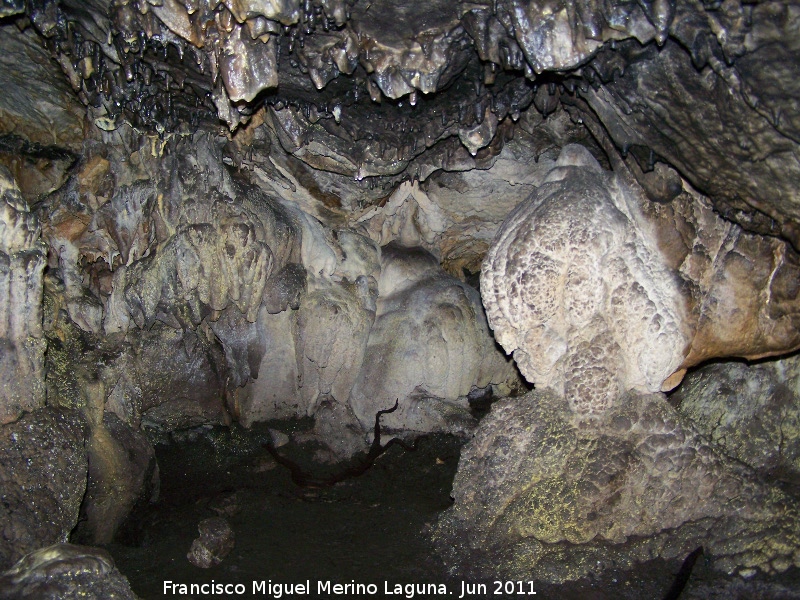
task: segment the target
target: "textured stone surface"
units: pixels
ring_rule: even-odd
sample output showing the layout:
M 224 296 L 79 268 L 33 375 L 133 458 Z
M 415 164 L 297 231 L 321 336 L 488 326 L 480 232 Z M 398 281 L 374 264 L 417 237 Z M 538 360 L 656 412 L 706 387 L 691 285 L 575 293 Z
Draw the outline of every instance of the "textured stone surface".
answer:
M 718 17 L 732 27 L 718 37 L 739 48 L 729 52 L 745 54 L 734 61 L 720 55 L 729 48 L 720 48 L 714 38 L 696 27 L 696 19 L 683 17 L 679 39 L 695 54 L 690 54 L 676 42 L 668 41 L 663 49 L 650 48 L 640 51 L 634 49 L 622 73 L 596 88 L 589 87 L 583 95 L 619 148 L 639 152 L 643 166 L 651 153 L 672 165 L 695 186 L 713 198 L 720 212 L 752 230 L 785 236 L 798 248 L 797 221 L 800 209 L 794 184 L 798 176 L 797 95 L 794 84 L 798 67 L 796 59 L 797 37 L 797 8 L 769 1 L 751 10 L 734 3 Z M 596 68 L 604 73 L 602 62 Z
M 678 410 L 689 419 L 728 455 L 764 474 L 795 483 L 800 483 L 800 357 L 796 356 L 788 358 L 751 364 L 737 362 L 710 364 L 690 373 L 669 401 L 678 405 Z
M 499 343 L 513 355 L 523 375 L 532 383 L 564 393 L 575 411 L 588 414 L 605 410 L 623 389 L 659 391 L 664 380 L 680 367 L 688 337 L 683 327 L 684 315 L 677 279 L 667 269 L 652 239 L 635 222 L 636 194 L 602 169 L 581 146 L 567 146 L 542 186 L 506 219 L 487 255 L 481 275 L 481 286 L 489 320 Z
M 227 520 L 221 517 L 214 517 L 201 521 L 198 525 L 199 537 L 194 540 L 187 556 L 188 560 L 197 567 L 205 569 L 218 565 L 228 555 L 235 545 L 234 533 Z
M 42 335 L 42 273 L 45 262 L 44 247 L 40 238 L 40 228 L 38 220 L 22 199 L 16 185 L 4 168 L 0 167 L 0 425 L 13 421 L 24 411 L 38 408 L 44 404 L 43 360 L 45 345 Z
M 782 571 L 800 562 L 798 548 L 800 521 L 794 500 L 762 480 L 755 471 L 725 456 L 696 431 L 690 421 L 670 407 L 662 395 L 627 395 L 596 420 L 584 420 L 575 414 L 565 399 L 546 390 L 495 404 L 463 451 L 452 494 L 456 504 L 441 516 L 434 538 L 438 548 L 458 571 L 472 576 L 523 578 L 535 573 L 537 578 L 554 581 L 572 579 L 611 567 L 622 567 L 654 557 L 683 557 L 701 544 L 716 568 L 727 572 Z
M 667 163 L 711 199 L 721 212 L 753 231 L 780 235 L 798 245 L 798 205 L 792 185 L 797 178 L 797 8 L 780 1 L 708 3 L 661 0 L 653 2 L 486 1 L 462 3 L 381 0 L 193 3 L 169 2 L 113 4 L 102 0 L 82 8 L 50 0 L 9 10 L 16 14 L 21 9 L 57 59 L 69 83 L 90 113 L 90 121 L 108 133 L 132 126 L 139 132 L 181 135 L 222 119 L 234 130 L 265 121 L 285 150 L 312 167 L 364 181 L 364 187 L 394 188 L 402 180 L 424 179 L 436 170 L 457 171 L 479 167 L 499 151 L 527 107 L 549 116 L 563 103 L 573 107 L 576 123 L 596 119 L 613 152 L 634 156 L 646 174 Z M 250 150 L 244 162 L 268 163 L 268 154 L 254 161 Z M 368 192 L 372 204 L 387 195 Z
M 13 24 L 0 25 L 0 85 L 4 92 L 0 101 L 0 134 L 13 134 L 33 143 L 43 146 L 60 146 L 79 151 L 83 135 L 83 123 L 85 112 L 58 65 L 44 48 L 40 39 L 31 28 L 21 33 Z
M 43 408 L 22 417 L 14 423 L 1 426 L 0 431 L 0 491 L 2 498 L 0 505 L 0 568 L 7 568 L 26 554 L 46 545 L 65 541 L 77 522 L 80 505 L 86 489 L 88 462 L 84 445 L 87 434 L 87 423 L 75 412 L 61 409 Z
M 56 544 L 36 551 L 24 557 L 11 568 L 0 575 L 0 598 L 7 600 L 61 600 L 67 598 L 80 598 L 88 600 L 136 600 L 127 580 L 117 569 L 110 555 L 102 549 L 70 544 Z
M 109 544 L 117 530 L 137 503 L 146 503 L 155 498 L 154 494 L 158 489 L 158 469 L 153 448 L 141 432 L 133 429 L 122 421 L 111 411 L 99 414 L 103 423 L 94 423 L 87 447 L 89 466 L 87 488 L 81 507 L 81 520 L 71 536 L 71 541 L 98 544 Z
M 462 431 L 469 425 L 466 396 L 474 388 L 484 388 L 494 384 L 507 391 L 518 380 L 515 370 L 496 350 L 485 323 L 477 291 L 443 272 L 435 258 L 423 250 L 391 244 L 382 248 L 382 264 L 375 324 L 370 334 L 363 367 L 352 392 L 351 406 L 364 427 L 369 427 L 377 411 L 390 408 L 398 398 L 401 404 L 397 411 L 384 417 L 382 421 L 386 427 L 426 432 L 443 430 Z
M 652 392 L 674 388 L 687 368 L 712 357 L 741 356 L 752 358 L 794 350 L 800 344 L 797 282 L 799 258 L 787 244 L 743 232 L 739 227 L 717 217 L 700 196 L 687 193 L 665 206 L 648 201 L 642 189 L 621 175 L 605 172 L 582 146 L 567 146 L 539 189 L 507 217 L 487 255 L 481 275 L 484 305 L 499 343 L 514 356 L 523 375 L 531 382 L 564 394 L 576 412 L 592 414 L 607 409 L 620 393 L 632 389 Z

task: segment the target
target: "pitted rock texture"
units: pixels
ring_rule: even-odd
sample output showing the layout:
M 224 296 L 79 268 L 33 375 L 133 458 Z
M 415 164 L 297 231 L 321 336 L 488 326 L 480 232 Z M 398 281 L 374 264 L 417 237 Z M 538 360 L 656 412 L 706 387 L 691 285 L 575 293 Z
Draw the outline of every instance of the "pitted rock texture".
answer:
M 4 600 L 62 600 L 66 598 L 80 598 L 88 600 L 137 600 L 127 580 L 117 569 L 111 556 L 103 549 L 71 544 L 55 544 L 28 554 L 7 571 L 0 575 L 0 597 Z
M 487 314 L 499 343 L 514 356 L 527 381 L 564 393 L 575 412 L 591 414 L 605 411 L 620 393 L 632 389 L 652 392 L 673 389 L 687 369 L 709 358 L 731 356 L 754 358 L 795 350 L 800 344 L 800 298 L 796 284 L 800 271 L 800 261 L 788 243 L 750 234 L 718 217 L 701 195 L 688 191 L 667 205 L 650 202 L 634 180 L 604 171 L 581 146 L 567 146 L 540 188 L 505 219 L 485 260 L 480 282 Z
M 30 212 L 15 183 L 6 170 L 0 166 L 0 425 L 14 421 L 24 411 L 29 411 L 44 406 L 43 358 L 46 344 L 42 337 L 42 275 L 45 264 L 45 248 L 40 238 L 42 232 L 36 215 Z
M 606 171 L 580 146 L 567 146 L 538 190 L 506 218 L 486 258 L 481 275 L 481 287 L 488 317 L 499 343 L 512 354 L 527 381 L 564 393 L 575 412 L 591 414 L 606 410 L 621 391 L 629 389 L 658 392 L 665 380 L 680 367 L 688 340 L 677 278 L 666 267 L 656 245 L 636 223 L 636 193 Z
M 77 522 L 81 503 L 86 489 L 88 464 L 85 443 L 87 435 L 87 423 L 77 412 L 47 407 L 27 414 L 14 423 L 0 427 L 0 491 L 2 498 L 0 505 L 0 568 L 7 568 L 26 554 L 46 545 L 65 541 Z
M 546 581 L 570 580 L 611 567 L 621 568 L 658 556 L 664 558 L 683 557 L 701 544 L 717 569 L 728 572 L 783 571 L 799 563 L 800 519 L 794 500 L 760 478 L 757 472 L 719 453 L 715 446 L 695 430 L 690 421 L 675 411 L 661 394 L 625 396 L 600 418 L 588 421 L 575 414 L 565 399 L 547 390 L 496 403 L 463 450 L 453 489 L 454 505 L 439 518 L 433 541 L 448 563 L 467 576 L 523 578 L 533 574 Z
M 670 398 L 670 402 L 676 405 L 680 413 L 692 420 L 698 430 L 702 431 L 727 454 L 765 475 L 794 483 L 800 483 L 800 358 L 796 355 L 785 359 L 765 361 L 753 364 L 737 362 L 711 364 L 689 373 L 683 383 Z

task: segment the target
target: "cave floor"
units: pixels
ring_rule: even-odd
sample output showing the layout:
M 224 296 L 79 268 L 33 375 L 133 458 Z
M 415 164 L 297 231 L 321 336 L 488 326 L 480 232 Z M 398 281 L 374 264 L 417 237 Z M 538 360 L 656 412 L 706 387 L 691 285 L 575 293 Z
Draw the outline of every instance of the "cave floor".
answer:
M 452 598 L 460 598 L 463 580 L 450 577 L 441 561 L 431 551 L 424 531 L 451 502 L 449 495 L 462 441 L 446 435 L 422 439 L 413 453 L 394 445 L 363 475 L 326 488 L 299 488 L 284 467 L 277 465 L 261 445 L 268 434 L 266 428 L 241 429 L 235 426 L 182 434 L 181 439 L 155 445 L 161 473 L 160 501 L 135 513 L 122 529 L 116 541 L 108 547 L 122 573 L 127 576 L 135 593 L 145 600 L 177 596 L 164 594 L 164 581 L 189 584 L 216 583 L 244 584 L 248 593 L 240 597 L 278 597 L 274 594 L 252 596 L 253 581 L 298 585 L 310 580 L 312 598 L 329 596 L 317 594 L 318 582 L 377 584 L 378 594 L 340 597 L 367 598 L 408 598 L 405 594 L 385 595 L 397 583 L 445 583 Z M 497 585 L 486 581 L 486 593 L 466 593 L 465 598 L 514 598 L 529 597 L 564 600 L 661 600 L 681 567 L 680 561 L 654 560 L 629 572 L 609 571 L 600 578 L 586 579 L 558 586 L 541 583 L 523 584 L 524 594 L 495 593 Z M 723 576 L 711 570 L 701 556 L 680 599 L 800 599 L 800 574 L 794 570 L 770 580 L 757 577 L 748 581 Z M 220 565 L 205 570 L 195 567 L 185 558 L 201 520 L 215 515 L 227 518 L 235 534 L 235 547 Z M 299 452 L 291 458 L 307 464 L 312 454 Z

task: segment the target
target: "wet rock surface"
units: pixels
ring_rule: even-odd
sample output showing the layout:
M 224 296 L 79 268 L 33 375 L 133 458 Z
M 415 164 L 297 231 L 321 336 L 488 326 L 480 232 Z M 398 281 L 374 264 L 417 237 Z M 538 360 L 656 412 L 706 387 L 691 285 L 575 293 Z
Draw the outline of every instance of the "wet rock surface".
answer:
M 117 569 L 111 556 L 103 549 L 69 544 L 55 544 L 28 554 L 7 571 L 0 575 L 0 598 L 7 600 L 60 600 L 66 598 L 84 598 L 88 600 L 136 600 L 127 580 Z
M 15 27 L 3 26 L 0 38 L 0 83 L 5 92 L 0 100 L 0 131 L 5 139 L 13 135 L 44 148 L 54 146 L 76 151 L 80 150 L 82 138 L 85 109 L 80 103 L 58 66 L 32 29 L 20 31 Z M 25 162 L 18 157 L 20 163 Z
M 547 116 L 563 102 L 577 111 L 576 119 L 598 119 L 606 136 L 623 156 L 631 152 L 646 174 L 665 161 L 710 197 L 719 211 L 753 231 L 782 235 L 796 245 L 797 203 L 792 189 L 797 151 L 795 88 L 795 70 L 796 9 L 779 2 L 708 4 L 686 2 L 472 3 L 369 2 L 187 3 L 172 1 L 155 5 L 145 0 L 119 5 L 99 1 L 82 10 L 52 2 L 8 10 L 21 28 L 30 22 L 58 61 L 69 83 L 98 126 L 113 132 L 125 123 L 154 133 L 183 132 L 220 119 L 235 129 L 255 119 L 269 122 L 284 149 L 313 167 L 388 184 L 394 176 L 427 177 L 428 165 L 449 171 L 473 168 L 498 149 L 522 111 L 531 106 Z M 750 164 L 746 177 L 737 165 Z
M 205 569 L 218 565 L 231 551 L 235 545 L 235 539 L 233 530 L 227 520 L 221 517 L 213 517 L 201 521 L 198 525 L 199 537 L 194 540 L 187 556 L 188 561 L 197 567 Z
M 121 524 L 137 507 L 157 500 L 159 484 L 158 469 L 153 448 L 143 434 L 122 422 L 114 413 L 109 411 L 102 414 L 102 424 L 94 423 L 87 447 L 89 468 L 86 492 L 81 505 L 80 521 L 71 535 L 71 539 L 76 542 L 84 541 L 94 544 L 108 544 L 113 538 Z
M 86 488 L 88 465 L 85 443 L 88 423 L 76 413 L 62 409 L 42 408 L 0 428 L 0 487 L 3 501 L 0 510 L 0 566 L 8 568 L 23 556 L 44 546 L 59 542 L 65 542 L 78 520 L 79 510 Z
M 452 566 L 478 575 L 523 578 L 533 569 L 541 579 L 551 581 L 572 580 L 613 567 L 626 567 L 653 557 L 683 557 L 701 545 L 716 569 L 731 573 L 781 572 L 798 563 L 798 517 L 794 499 L 762 480 L 756 472 L 721 454 L 659 395 L 628 395 L 600 418 L 588 420 L 577 416 L 564 398 L 547 391 L 497 403 L 464 450 L 453 487 L 454 507 L 441 516 L 433 540 Z

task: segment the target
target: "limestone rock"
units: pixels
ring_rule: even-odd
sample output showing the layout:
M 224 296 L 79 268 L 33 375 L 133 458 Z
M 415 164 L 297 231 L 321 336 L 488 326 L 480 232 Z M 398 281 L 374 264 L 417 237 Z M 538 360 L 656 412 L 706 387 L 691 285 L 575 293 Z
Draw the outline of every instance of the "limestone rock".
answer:
M 704 366 L 690 373 L 670 399 L 682 414 L 692 420 L 697 428 L 705 433 L 725 454 L 738 460 L 765 475 L 796 483 L 800 482 L 800 357 L 795 356 L 779 360 L 761 362 L 749 365 L 741 362 L 717 363 Z
M 84 446 L 87 433 L 86 421 L 77 412 L 47 407 L 25 415 L 14 423 L 0 426 L 0 485 L 3 501 L 0 505 L 0 568 L 7 568 L 26 554 L 46 545 L 65 541 L 77 522 L 80 504 L 85 493 L 88 467 L 86 450 Z
M 581 146 L 567 146 L 542 186 L 505 219 L 485 260 L 480 282 L 487 315 L 500 345 L 513 354 L 523 375 L 531 382 L 564 393 L 574 410 L 590 415 L 606 410 L 620 393 L 631 389 L 653 392 L 675 388 L 687 368 L 713 357 L 736 356 L 755 358 L 792 350 L 800 346 L 800 305 L 796 283 L 800 274 L 800 259 L 786 243 L 745 233 L 740 227 L 719 218 L 699 194 L 687 192 L 668 205 L 650 202 L 633 180 L 604 171 Z
M 582 94 L 619 149 L 641 152 L 643 166 L 651 154 L 671 164 L 698 189 L 709 196 L 722 214 L 752 231 L 785 237 L 798 249 L 800 245 L 796 223 L 800 210 L 794 183 L 798 176 L 797 111 L 795 85 L 798 61 L 787 56 L 797 51 L 796 9 L 768 1 L 743 19 L 744 6 L 734 2 L 714 27 L 720 38 L 697 26 L 696 16 L 680 15 L 675 23 L 681 23 L 678 35 L 684 45 L 669 40 L 662 49 L 651 47 L 642 52 L 634 48 L 622 73 Z M 725 55 L 744 55 L 733 64 Z M 667 111 L 657 98 L 670 98 Z M 784 80 L 789 87 L 776 84 Z
M 800 519 L 794 500 L 762 480 L 756 472 L 719 453 L 686 419 L 671 408 L 662 395 L 627 395 L 594 421 L 580 418 L 564 398 L 546 390 L 496 403 L 476 431 L 475 436 L 464 448 L 453 488 L 454 506 L 441 516 L 433 539 L 447 561 L 467 576 L 520 578 L 534 576 L 551 582 L 573 579 L 611 567 L 623 568 L 658 555 L 663 558 L 682 557 L 701 544 L 717 569 L 746 574 L 756 569 L 781 572 L 799 563 Z
M 67 598 L 84 598 L 88 600 L 137 600 L 127 580 L 117 569 L 110 555 L 103 549 L 69 544 L 56 544 L 33 552 L 24 557 L 5 573 L 0 574 L 0 597 L 4 600 L 61 600 Z
M 523 375 L 531 382 L 564 394 L 575 411 L 589 414 L 604 411 L 622 390 L 659 391 L 664 381 L 680 367 L 689 338 L 683 327 L 684 311 L 676 276 L 669 272 L 653 240 L 637 222 L 636 195 L 608 173 L 581 146 L 567 146 L 538 191 L 507 217 L 486 257 L 481 275 L 481 287 L 488 317 L 499 343 L 513 355 Z
M 365 281 L 363 286 L 334 286 L 313 292 L 306 297 L 295 318 L 295 347 L 298 372 L 299 392 L 309 415 L 313 415 L 321 399 L 327 396 L 346 401 L 361 370 L 375 314 L 368 304 L 370 296 L 368 286 Z
M 582 1 L 578 2 L 526 3 L 519 0 L 505 0 L 499 4 L 495 16 L 488 5 L 471 7 L 479 26 L 472 26 L 481 33 L 479 47 L 485 52 L 482 58 L 499 64 L 508 63 L 508 58 L 504 61 L 502 46 L 509 43 L 495 33 L 492 21 L 498 20 L 514 39 L 524 54 L 528 67 L 537 73 L 547 70 L 564 70 L 576 66 L 597 51 L 605 40 L 635 37 L 642 45 L 655 38 L 662 42 L 666 37 L 674 15 L 675 8 L 672 2 L 641 4 L 614 2 L 603 4 Z
M 43 362 L 45 343 L 42 337 L 42 274 L 45 264 L 44 247 L 40 239 L 40 227 L 35 214 L 31 213 L 20 195 L 18 188 L 5 169 L 0 166 L 0 424 L 6 424 L 16 419 L 24 411 L 34 410 L 44 404 Z
M 224 367 L 226 361 L 220 348 L 209 341 L 210 332 L 181 331 L 162 325 L 156 325 L 150 330 L 128 336 L 129 345 L 103 374 L 108 392 L 106 409 L 117 414 L 122 421 L 136 428 L 144 421 L 151 426 L 166 430 L 171 430 L 225 421 L 226 410 L 224 404 L 224 382 L 214 367 Z
M 375 323 L 369 336 L 364 363 L 351 395 L 350 405 L 365 429 L 373 426 L 376 412 L 390 408 L 398 398 L 401 405 L 396 412 L 385 416 L 383 422 L 387 428 L 416 431 L 463 431 L 469 428 L 466 397 L 473 387 L 483 388 L 493 384 L 509 390 L 518 378 L 513 368 L 495 349 L 484 320 L 479 295 L 476 290 L 444 273 L 435 258 L 420 248 L 404 248 L 396 244 L 389 244 L 382 249 L 382 266 Z
M 87 446 L 89 465 L 87 489 L 81 507 L 81 520 L 72 535 L 72 540 L 77 542 L 86 541 L 95 544 L 107 544 L 111 542 L 118 528 L 137 504 L 149 502 L 158 488 L 158 469 L 153 448 L 141 432 L 133 429 L 124 423 L 112 412 L 105 412 L 102 417 L 102 423 L 94 424 Z
M 306 406 L 300 399 L 298 391 L 298 373 L 293 328 L 293 316 L 288 310 L 273 315 L 263 308 L 256 323 L 258 334 L 266 349 L 258 366 L 259 377 L 246 383 L 244 387 L 234 392 L 234 411 L 241 424 L 249 428 L 253 423 L 268 421 L 274 419 L 289 419 L 306 414 Z
M 230 552 L 235 545 L 234 534 L 227 520 L 221 517 L 213 517 L 201 521 L 198 526 L 200 536 L 194 540 L 187 556 L 188 560 L 194 565 L 200 568 L 208 568 L 218 565 Z
M 41 147 L 61 146 L 75 151 L 80 149 L 83 132 L 84 110 L 59 68 L 33 30 L 19 31 L 12 24 L 0 25 L 0 86 L 4 92 L 0 101 L 0 136 L 12 134 Z
M 380 2 L 373 7 L 369 5 L 358 5 L 352 16 L 352 27 L 364 46 L 360 62 L 368 72 L 375 72 L 375 83 L 388 98 L 396 99 L 419 90 L 425 93 L 434 92 L 448 83 L 447 73 L 453 71 L 450 61 L 457 61 L 460 47 L 467 36 L 460 24 L 456 6 L 445 1 L 437 0 L 424 13 L 413 3 Z

